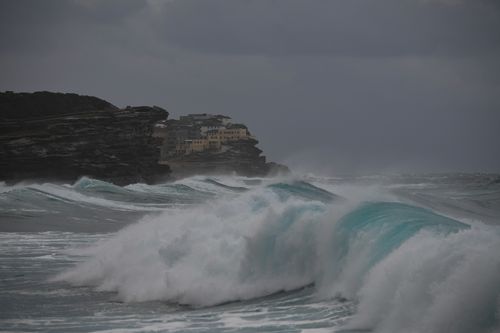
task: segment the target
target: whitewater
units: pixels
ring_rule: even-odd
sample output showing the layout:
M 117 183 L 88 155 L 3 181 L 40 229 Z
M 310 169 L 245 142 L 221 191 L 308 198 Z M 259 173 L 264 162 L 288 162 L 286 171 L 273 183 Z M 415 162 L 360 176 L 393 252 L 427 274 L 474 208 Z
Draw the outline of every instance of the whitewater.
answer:
M 85 177 L 72 184 L 57 183 L 0 185 L 0 332 L 305 332 L 500 333 L 500 176 L 488 174 L 441 174 L 437 175 L 417 175 L 322 177 L 310 175 L 264 178 L 251 178 L 235 176 L 198 176 L 156 185 L 134 184 L 122 187 Z

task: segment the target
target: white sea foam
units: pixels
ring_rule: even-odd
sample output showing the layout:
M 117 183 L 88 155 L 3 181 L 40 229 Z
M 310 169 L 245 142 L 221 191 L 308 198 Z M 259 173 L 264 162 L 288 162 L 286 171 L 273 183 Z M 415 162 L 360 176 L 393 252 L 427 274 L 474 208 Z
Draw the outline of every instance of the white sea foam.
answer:
M 219 201 L 187 210 L 166 212 L 159 216 L 145 218 L 140 222 L 121 231 L 115 237 L 91 250 L 93 259 L 57 277 L 78 284 L 94 284 L 101 290 L 115 290 L 124 301 L 140 301 L 160 299 L 197 305 L 209 305 L 237 299 L 247 299 L 265 295 L 276 291 L 293 289 L 314 282 L 317 249 L 313 239 L 303 237 L 311 233 L 313 238 L 318 229 L 310 228 L 323 212 L 315 210 L 319 203 L 289 200 L 285 203 L 280 202 L 275 194 L 268 190 L 262 190 L 256 193 L 240 196 L 230 201 Z M 288 214 L 294 225 L 288 229 L 283 225 L 283 216 Z M 312 206 L 312 210 L 302 210 L 306 206 Z M 266 247 L 275 252 L 266 254 Z
M 54 278 L 81 285 L 94 285 L 98 290 L 115 291 L 123 301 L 163 300 L 200 306 L 212 305 L 228 301 L 254 298 L 315 283 L 319 298 L 342 296 L 359 302 L 358 310 L 346 329 L 372 329 L 377 332 L 472 332 L 489 333 L 498 332 L 500 295 L 500 236 L 498 227 L 481 225 L 451 233 L 421 231 L 394 248 L 386 257 L 375 263 L 369 258 L 376 249 L 378 236 L 387 229 L 363 231 L 347 241 L 348 249 L 344 252 L 334 235 L 337 221 L 360 200 L 376 197 L 377 188 L 363 194 L 352 187 L 340 194 L 348 195 L 352 199 L 340 204 L 328 204 L 303 200 L 291 197 L 285 201 L 268 188 L 258 186 L 250 191 L 183 210 L 169 210 L 158 216 L 149 216 L 117 233 L 114 237 L 83 251 L 90 259 Z M 206 183 L 195 179 L 189 179 L 190 185 Z
M 365 278 L 362 286 L 358 291 L 359 306 L 357 314 L 350 327 L 376 327 L 378 332 L 453 332 L 457 333 L 482 332 L 498 332 L 498 327 L 500 308 L 500 240 L 499 229 L 483 226 L 461 231 L 447 236 L 438 235 L 428 232 L 422 232 L 408 241 L 373 268 Z

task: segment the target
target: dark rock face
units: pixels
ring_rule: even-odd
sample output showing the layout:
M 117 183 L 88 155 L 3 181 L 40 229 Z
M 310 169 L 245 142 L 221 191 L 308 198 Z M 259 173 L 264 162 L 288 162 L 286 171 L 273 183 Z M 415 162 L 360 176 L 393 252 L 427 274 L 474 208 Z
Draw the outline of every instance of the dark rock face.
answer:
M 174 177 L 183 177 L 198 174 L 223 174 L 234 173 L 244 176 L 264 176 L 289 173 L 290 171 L 287 167 L 273 162 L 266 162 L 266 157 L 261 155 L 262 151 L 256 147 L 258 140 L 238 140 L 240 141 L 227 142 L 225 151 L 219 152 L 208 151 L 191 153 L 192 154 L 173 157 L 166 161 L 172 169 L 172 173 Z
M 73 181 L 82 176 L 87 176 L 113 182 L 120 185 L 137 182 L 151 182 L 168 174 L 169 170 L 168 166 L 158 164 L 161 141 L 152 136 L 154 124 L 168 117 L 168 112 L 158 107 L 130 107 L 120 109 L 105 101 L 94 97 L 49 92 L 19 93 L 0 93 L 0 180 L 13 181 L 29 179 L 43 179 Z
M 222 152 L 213 152 L 209 151 L 199 152 L 194 152 L 188 155 L 179 156 L 170 158 L 167 162 L 172 169 L 174 177 L 182 177 L 197 174 L 220 174 L 235 173 L 247 176 L 261 176 L 267 174 L 266 160 L 264 156 L 260 156 L 261 150 L 255 147 L 256 140 L 242 140 L 233 142 L 227 144 L 230 148 Z

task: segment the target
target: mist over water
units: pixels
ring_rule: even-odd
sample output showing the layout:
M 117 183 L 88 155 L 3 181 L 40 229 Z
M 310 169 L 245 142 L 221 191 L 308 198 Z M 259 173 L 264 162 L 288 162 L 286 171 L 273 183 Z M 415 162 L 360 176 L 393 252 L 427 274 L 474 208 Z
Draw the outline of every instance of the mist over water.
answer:
M 344 177 L 330 178 L 310 176 L 280 178 L 194 177 L 167 184 L 150 185 L 138 184 L 120 187 L 85 177 L 73 185 L 39 184 L 10 187 L 2 185 L 0 193 L 0 214 L 5 232 L 0 233 L 2 290 L 0 324 L 11 331 L 24 331 L 43 326 L 48 331 L 87 331 L 236 332 L 240 331 L 327 332 L 500 332 L 500 292 L 500 185 L 494 175 L 436 175 Z

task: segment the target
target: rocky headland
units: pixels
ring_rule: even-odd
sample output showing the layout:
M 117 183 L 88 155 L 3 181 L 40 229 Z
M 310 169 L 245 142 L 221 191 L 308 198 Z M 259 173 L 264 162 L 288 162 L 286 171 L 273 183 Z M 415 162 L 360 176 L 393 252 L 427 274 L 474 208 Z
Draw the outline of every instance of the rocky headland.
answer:
M 2 92 L 0 96 L 0 181 L 11 183 L 26 180 L 74 181 L 83 176 L 99 179 L 122 185 L 139 182 L 151 183 L 169 178 L 173 179 L 195 174 L 234 173 L 247 176 L 263 176 L 273 173 L 289 172 L 287 167 L 267 161 L 260 149 L 256 147 L 258 142 L 243 124 L 233 124 L 229 117 L 218 115 L 214 116 L 205 114 L 183 116 L 180 120 L 167 120 L 168 112 L 162 108 L 146 106 L 119 108 L 99 98 L 68 93 L 39 92 L 31 93 Z
M 266 157 L 262 154 L 262 150 L 257 147 L 258 141 L 250 132 L 244 124 L 234 122 L 230 117 L 221 115 L 204 114 L 193 114 L 161 122 L 155 127 L 155 135 L 163 139 L 163 143 L 160 163 L 168 165 L 172 170 L 172 174 L 176 177 L 183 177 L 198 174 L 224 174 L 233 173 L 245 176 L 263 176 L 289 172 L 288 167 L 272 162 L 266 162 Z
M 169 173 L 168 166 L 158 164 L 161 141 L 152 136 L 155 123 L 168 118 L 168 112 L 158 107 L 129 107 L 121 109 L 99 98 L 81 95 L 46 92 L 24 93 L 0 92 L 0 180 L 11 182 L 23 180 L 50 180 L 73 181 L 82 176 L 87 176 L 112 182 L 120 185 L 138 182 L 153 182 Z

